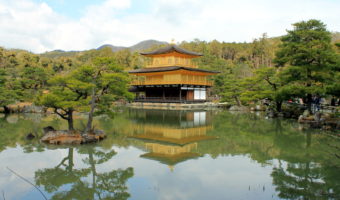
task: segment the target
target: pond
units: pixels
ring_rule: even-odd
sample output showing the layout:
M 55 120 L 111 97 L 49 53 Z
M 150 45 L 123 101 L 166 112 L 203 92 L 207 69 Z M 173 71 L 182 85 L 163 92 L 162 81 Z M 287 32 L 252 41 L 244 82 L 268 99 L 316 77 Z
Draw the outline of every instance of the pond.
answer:
M 321 133 L 317 130 L 303 130 L 295 121 L 279 119 L 267 119 L 255 113 L 234 113 L 221 110 L 209 111 L 168 111 L 123 109 L 112 119 L 103 116 L 95 118 L 95 127 L 104 130 L 109 137 L 97 144 L 78 146 L 53 146 L 40 143 L 38 139 L 28 140 L 24 138 L 29 132 L 41 137 L 43 127 L 52 126 L 58 129 L 66 129 L 68 124 L 54 115 L 45 116 L 36 114 L 0 116 L 0 199 L 23 199 L 28 200 L 49 199 L 118 199 L 149 200 L 160 199 L 164 200 L 251 199 L 340 199 L 340 140 Z M 84 115 L 75 115 L 75 126 L 80 129 L 86 125 Z M 18 176 L 14 172 L 38 187 L 42 193 L 37 189 Z

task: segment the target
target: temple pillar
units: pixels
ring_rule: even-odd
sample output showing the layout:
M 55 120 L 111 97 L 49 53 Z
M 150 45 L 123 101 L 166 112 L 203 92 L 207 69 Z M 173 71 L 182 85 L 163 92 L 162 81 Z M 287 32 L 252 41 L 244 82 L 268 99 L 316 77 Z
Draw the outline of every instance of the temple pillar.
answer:
M 162 87 L 162 93 L 163 91 L 162 96 L 163 100 L 165 100 L 165 90 L 163 85 Z
M 182 98 L 181 95 L 181 86 L 179 86 L 179 97 L 180 103 Z

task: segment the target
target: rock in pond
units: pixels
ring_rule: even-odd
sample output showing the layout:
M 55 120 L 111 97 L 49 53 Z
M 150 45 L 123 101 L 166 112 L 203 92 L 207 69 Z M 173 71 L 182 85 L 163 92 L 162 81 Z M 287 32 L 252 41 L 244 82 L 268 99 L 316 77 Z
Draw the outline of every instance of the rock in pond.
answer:
M 31 140 L 35 138 L 35 137 L 32 133 L 28 133 L 30 134 L 27 134 L 26 138 L 27 140 Z
M 272 118 L 277 117 L 277 112 L 276 112 L 272 109 L 268 109 L 265 114 L 267 114 L 265 115 L 269 118 Z
M 307 116 L 301 115 L 300 115 L 298 119 L 298 123 L 303 124 L 309 125 L 310 128 L 320 129 L 327 130 L 339 130 L 340 128 L 340 122 L 339 118 L 333 118 L 328 114 L 321 113 L 317 112 L 316 114 Z
M 61 144 L 59 145 L 66 144 L 79 144 L 94 143 L 104 139 L 106 136 L 104 132 L 100 131 L 94 131 L 93 133 L 85 134 L 81 134 L 81 132 L 77 131 L 72 131 L 60 130 L 58 131 L 48 131 L 41 139 L 42 142 L 50 144 Z
M 233 105 L 235 106 L 231 106 L 229 109 L 229 111 L 248 111 L 248 108 L 243 106 L 239 106 Z
M 44 127 L 43 130 L 43 131 L 45 134 L 50 131 L 57 131 L 51 126 L 46 126 L 48 127 Z
M 302 115 L 305 117 L 308 117 L 310 114 L 311 113 L 307 110 L 305 110 Z

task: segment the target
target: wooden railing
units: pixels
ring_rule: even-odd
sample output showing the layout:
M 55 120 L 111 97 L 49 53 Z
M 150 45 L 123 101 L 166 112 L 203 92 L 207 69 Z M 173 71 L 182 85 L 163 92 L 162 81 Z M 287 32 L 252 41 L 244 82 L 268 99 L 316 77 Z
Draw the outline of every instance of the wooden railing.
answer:
M 208 80 L 134 80 L 132 83 L 132 85 L 172 85 L 176 84 L 189 85 L 200 85 L 211 86 L 213 85 L 212 81 Z
M 201 102 L 205 102 L 208 100 L 186 100 L 185 98 L 173 97 L 167 97 L 163 98 L 157 97 L 139 97 L 134 100 L 136 102 L 146 102 L 169 103 L 194 103 Z
M 199 67 L 195 64 L 191 64 L 179 63 L 173 63 L 171 64 L 150 64 L 146 65 L 146 68 L 160 67 L 175 66 L 179 66 L 193 68 L 197 68 Z

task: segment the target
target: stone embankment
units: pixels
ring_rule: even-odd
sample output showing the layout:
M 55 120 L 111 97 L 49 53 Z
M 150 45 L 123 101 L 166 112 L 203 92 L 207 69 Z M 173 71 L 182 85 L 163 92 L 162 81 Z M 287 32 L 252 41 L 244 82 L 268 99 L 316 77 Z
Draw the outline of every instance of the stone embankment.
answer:
M 307 110 L 302 114 L 304 115 L 300 115 L 298 119 L 298 123 L 306 125 L 310 128 L 314 128 L 326 130 L 340 130 L 340 119 L 336 117 L 332 116 L 332 114 L 327 113 L 323 113 L 317 112 L 313 115 L 314 114 L 310 114 Z
M 302 124 L 306 128 L 320 129 L 324 130 L 339 131 L 340 129 L 340 118 L 335 114 L 340 112 L 336 110 L 337 108 L 328 109 L 323 109 L 322 112 L 316 112 L 315 114 L 311 114 L 308 110 L 304 110 L 305 108 L 301 106 L 291 105 L 285 105 L 282 110 L 282 112 L 278 112 L 271 108 L 266 107 L 261 105 L 251 106 L 250 108 L 243 106 L 238 106 L 234 105 L 229 108 L 229 111 L 241 111 L 245 112 L 249 111 L 265 111 L 265 116 L 268 118 L 273 118 L 280 117 L 298 119 L 298 123 Z
M 170 110 L 197 110 L 208 109 L 219 108 L 230 107 L 229 104 L 223 103 L 215 103 L 211 102 L 199 103 L 191 103 L 193 104 L 187 103 L 162 103 L 144 102 L 134 102 L 126 105 L 128 106 L 128 107 L 140 109 L 151 109 Z

